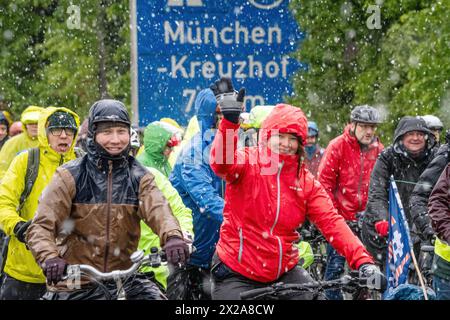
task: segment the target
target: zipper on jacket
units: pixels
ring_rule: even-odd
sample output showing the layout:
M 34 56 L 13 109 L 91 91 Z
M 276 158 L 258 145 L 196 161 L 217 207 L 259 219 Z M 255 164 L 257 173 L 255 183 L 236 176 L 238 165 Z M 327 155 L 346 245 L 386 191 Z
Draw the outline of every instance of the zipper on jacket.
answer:
M 104 265 L 104 269 L 103 273 L 107 271 L 107 263 L 109 251 L 110 241 L 110 216 L 112 197 L 112 173 L 113 165 L 112 161 L 108 161 L 108 176 L 107 197 L 107 211 L 106 232 L 106 243 L 105 250 Z
M 360 153 L 360 160 L 361 160 L 359 180 L 357 192 L 358 206 L 358 211 L 356 212 L 360 212 L 361 210 L 362 202 L 360 193 L 361 189 L 363 172 L 364 166 L 364 158 L 362 150 Z
M 62 154 L 59 162 L 59 166 L 61 166 L 64 162 L 64 157 Z
M 280 210 L 280 202 L 281 194 L 280 185 L 280 176 L 284 163 L 284 161 L 282 161 L 279 169 L 277 175 L 277 208 L 275 220 L 273 225 L 270 231 L 270 234 L 273 235 L 273 231 L 278 221 Z M 280 238 L 277 236 L 275 236 L 278 242 L 279 250 L 279 261 L 278 266 L 277 277 L 278 279 L 281 273 L 282 263 L 282 244 Z
M 238 257 L 238 262 L 241 263 L 242 256 L 243 250 L 243 236 L 242 227 L 239 227 L 239 237 L 240 241 Z

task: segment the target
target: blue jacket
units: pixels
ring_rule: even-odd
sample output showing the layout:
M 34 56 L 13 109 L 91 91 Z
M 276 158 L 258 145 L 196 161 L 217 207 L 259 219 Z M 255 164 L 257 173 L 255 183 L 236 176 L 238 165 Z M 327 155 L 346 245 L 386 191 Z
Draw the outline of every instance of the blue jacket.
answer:
M 216 99 L 211 89 L 204 89 L 198 95 L 195 102 L 196 113 L 200 127 L 200 131 L 183 148 L 169 178 L 173 186 L 178 192 L 186 206 L 192 210 L 194 233 L 194 245 L 197 249 L 191 256 L 189 264 L 208 269 L 219 237 L 219 231 L 223 218 L 223 212 L 224 202 L 223 198 L 225 187 L 224 182 L 214 174 L 209 164 L 210 148 L 216 132 L 215 126 L 216 116 Z

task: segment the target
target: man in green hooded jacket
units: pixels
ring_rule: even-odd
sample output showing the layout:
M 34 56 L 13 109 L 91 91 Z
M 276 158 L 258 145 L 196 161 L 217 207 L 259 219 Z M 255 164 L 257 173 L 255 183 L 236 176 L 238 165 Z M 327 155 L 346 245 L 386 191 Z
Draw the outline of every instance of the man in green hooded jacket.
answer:
M 186 240 L 192 240 L 193 233 L 192 211 L 185 206 L 181 198 L 176 190 L 171 184 L 167 176 L 172 171 L 168 159 L 173 147 L 180 141 L 177 128 L 161 121 L 156 121 L 149 124 L 146 128 L 144 134 L 144 151 L 136 158 L 154 175 L 156 184 L 168 201 L 174 215 L 179 222 Z M 159 247 L 159 238 L 151 229 L 141 222 L 141 236 L 138 247 L 148 255 L 152 247 Z M 169 270 L 165 265 L 158 268 L 144 267 L 140 271 L 154 273 L 156 282 L 160 284 L 165 290 L 167 287 L 167 278 L 169 274 Z
M 160 121 L 156 121 L 149 124 L 144 131 L 144 152 L 137 156 L 137 160 L 147 167 L 151 167 L 155 168 L 168 177 L 172 169 L 169 163 L 168 159 L 173 148 L 180 143 L 181 137 L 177 128 L 167 123 Z

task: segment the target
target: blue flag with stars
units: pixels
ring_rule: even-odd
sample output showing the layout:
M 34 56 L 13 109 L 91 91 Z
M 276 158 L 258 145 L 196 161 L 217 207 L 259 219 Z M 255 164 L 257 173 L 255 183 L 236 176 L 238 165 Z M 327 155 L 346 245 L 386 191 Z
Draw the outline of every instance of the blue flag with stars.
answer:
M 398 286 L 407 282 L 408 272 L 411 261 L 411 245 L 409 229 L 405 216 L 403 207 L 394 178 L 391 176 L 389 195 L 389 226 L 388 249 L 388 256 L 386 268 L 386 276 L 388 284 L 385 296 Z

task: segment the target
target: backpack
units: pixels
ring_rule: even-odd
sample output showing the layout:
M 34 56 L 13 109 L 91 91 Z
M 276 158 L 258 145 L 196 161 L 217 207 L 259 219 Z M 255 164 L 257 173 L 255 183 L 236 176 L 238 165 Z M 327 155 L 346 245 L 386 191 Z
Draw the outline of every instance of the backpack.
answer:
M 28 150 L 28 159 L 26 172 L 25 177 L 25 186 L 20 198 L 20 202 L 17 208 L 17 211 L 20 215 L 20 212 L 26 200 L 30 194 L 37 177 L 39 168 L 39 160 L 40 156 L 39 152 L 39 148 L 32 148 Z M 8 236 L 4 238 L 0 248 L 0 276 L 1 284 L 4 274 L 4 267 L 5 267 L 10 237 Z
M 38 174 L 40 157 L 39 152 L 39 148 L 32 148 L 28 150 L 28 159 L 26 172 L 25 177 L 25 187 L 21 195 L 19 205 L 17 208 L 17 212 L 20 212 L 26 200 L 30 194 Z

